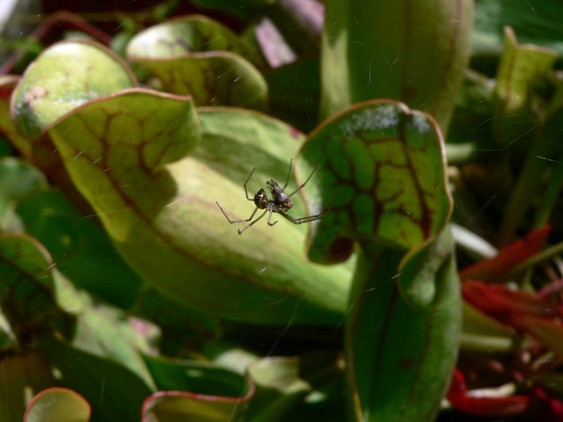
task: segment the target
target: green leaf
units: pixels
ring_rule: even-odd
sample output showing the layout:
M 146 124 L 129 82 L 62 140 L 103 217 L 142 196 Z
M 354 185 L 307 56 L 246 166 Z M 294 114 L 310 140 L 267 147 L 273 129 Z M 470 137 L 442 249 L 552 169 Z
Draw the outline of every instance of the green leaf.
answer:
M 473 50 L 475 55 L 497 55 L 501 53 L 503 46 L 503 27 L 507 25 L 513 28 L 519 35 L 523 42 L 536 44 L 557 50 L 561 54 L 563 54 L 563 30 L 560 24 L 563 19 L 563 11 L 559 0 L 547 0 L 522 2 L 509 0 L 479 0 L 475 1 L 476 9 L 475 35 L 473 42 Z
M 27 69 L 12 96 L 12 111 L 18 129 L 28 138 L 36 139 L 45 127 L 76 107 L 91 100 L 135 85 L 134 76 L 119 56 L 99 44 L 87 41 L 72 40 L 58 43 L 45 50 Z
M 63 310 L 65 293 L 58 289 L 59 280 L 55 278 L 52 259 L 42 245 L 30 236 L 2 234 L 0 238 L 0 306 L 3 312 L 21 343 L 26 344 L 38 330 L 57 328 L 64 331 L 69 329 L 71 321 L 69 317 Z
M 131 322 L 120 313 L 112 308 L 97 305 L 85 308 L 77 317 L 75 329 L 70 339 L 72 347 L 83 351 L 89 354 L 115 363 L 128 370 L 144 381 L 145 385 L 154 388 L 154 382 L 141 353 L 148 348 L 146 342 L 136 334 Z
M 143 409 L 143 420 L 148 420 L 158 422 L 181 421 L 195 420 L 203 422 L 221 422 L 228 421 L 237 422 L 245 420 L 242 418 L 248 397 L 239 398 L 221 397 L 198 395 L 185 392 L 175 391 L 169 392 L 160 392 L 153 395 L 144 402 Z
M 19 130 L 24 136 L 10 136 L 10 140 L 20 153 L 30 160 L 48 176 L 50 180 L 62 188 L 73 203 L 88 211 L 88 206 L 71 182 L 58 154 L 54 153 L 56 149 L 49 136 L 39 136 L 45 128 L 73 108 L 91 100 L 135 85 L 135 80 L 130 69 L 126 65 L 116 54 L 99 44 L 87 41 L 74 40 L 57 43 L 43 52 L 37 60 L 29 67 L 13 92 L 11 105 L 12 115 Z
M 239 55 L 250 55 L 252 50 L 233 32 L 228 28 L 220 23 L 204 16 L 198 15 L 190 15 L 159 24 L 151 27 L 140 33 L 131 43 L 128 47 L 128 54 L 135 57 L 139 56 L 152 59 L 159 59 L 168 58 L 184 54 L 218 51 L 229 51 Z
M 0 288 L 1 307 L 22 344 L 38 344 L 38 348 L 63 376 L 64 384 L 81 392 L 92 402 L 98 402 L 100 387 L 110 394 L 113 389 L 118 401 L 131 394 L 131 400 L 137 400 L 137 413 L 144 397 L 149 394 L 152 380 L 138 351 L 139 343 L 133 334 L 130 325 L 120 320 L 120 316 L 99 306 L 93 307 L 86 296 L 74 290 L 70 284 L 54 267 L 50 257 L 41 245 L 31 238 L 21 235 L 2 235 L 0 239 L 0 268 L 2 284 Z M 111 388 L 105 386 L 107 375 L 103 368 L 117 378 Z M 60 337 L 72 338 L 72 347 Z M 133 381 L 140 386 L 133 388 L 129 384 Z M 89 352 L 82 352 L 76 348 L 81 348 Z
M 473 22 L 473 0 L 450 0 L 375 2 L 367 0 L 350 2 L 331 0 L 327 6 L 325 29 L 322 42 L 321 73 L 322 96 L 321 101 L 322 114 L 327 117 L 357 102 L 377 98 L 389 98 L 402 101 L 411 107 L 427 111 L 435 117 L 443 131 L 446 132 L 470 53 L 470 44 Z
M 318 75 L 320 71 L 318 59 L 310 59 L 297 61 L 290 64 L 269 70 L 265 75 L 270 91 L 270 110 L 276 117 L 294 125 L 304 131 L 310 131 L 318 122 L 320 87 Z
M 445 234 L 436 238 L 432 237 L 426 242 L 419 247 L 412 250 L 403 258 L 399 267 L 400 275 L 397 280 L 399 289 L 402 297 L 411 307 L 424 308 L 430 305 L 435 299 L 438 286 L 435 279 L 436 275 L 446 262 L 450 259 L 453 252 L 453 244 L 449 234 Z M 449 228 L 444 230 L 449 233 Z
M 17 231 L 20 222 L 14 214 L 14 210 L 16 206 L 21 200 L 30 195 L 39 191 L 46 189 L 47 185 L 44 175 L 34 167 L 22 161 L 12 157 L 4 157 L 0 159 L 0 228 L 4 231 Z
M 202 343 L 206 343 L 212 339 L 216 339 L 219 335 L 219 322 L 215 316 L 188 306 L 162 294 L 153 287 L 145 286 L 138 295 L 133 308 L 129 310 L 130 313 L 157 324 L 160 329 L 159 349 L 162 354 L 170 356 L 178 356 L 182 351 L 195 349 Z
M 41 422 L 49 420 L 61 422 L 88 422 L 90 419 L 91 411 L 90 406 L 86 400 L 74 391 L 62 388 L 51 388 L 40 393 L 33 398 L 28 407 L 24 420 L 26 422 Z
M 345 346 L 352 407 L 355 420 L 414 420 L 419 421 L 434 420 L 456 359 L 460 326 L 460 294 L 450 233 L 445 228 L 451 213 L 452 201 L 446 183 L 443 139 L 436 123 L 428 114 L 411 110 L 404 104 L 388 100 L 361 103 L 347 109 L 325 122 L 311 134 L 302 151 L 302 157 L 309 163 L 321 163 L 318 170 L 320 182 L 316 198 L 330 211 L 316 226 L 309 244 L 309 253 L 314 261 L 333 262 L 342 258 L 338 251 L 344 243 L 359 242 L 360 253 L 349 299 L 350 312 L 347 317 Z
M 250 366 L 248 372 L 256 384 L 256 394 L 250 403 L 247 419 L 254 422 L 279 421 L 286 421 L 294 410 L 298 407 L 312 390 L 311 384 L 302 379 L 300 372 L 300 360 L 296 358 L 284 357 L 265 358 L 255 362 Z
M 96 356 L 76 348 L 57 336 L 43 336 L 37 347 L 44 354 L 55 369 L 60 385 L 73 389 L 85 397 L 87 401 L 95 405 L 93 411 L 93 419 L 101 421 L 129 421 L 140 420 L 141 408 L 143 401 L 152 391 L 141 379 L 122 365 L 107 359 Z
M 239 374 L 207 362 L 191 361 L 144 355 L 145 361 L 156 383 L 158 390 L 183 390 L 195 394 L 211 396 L 218 396 L 243 397 L 253 388 L 245 377 Z
M 132 305 L 139 291 L 140 279 L 122 259 L 115 249 L 103 228 L 96 224 L 93 215 L 84 217 L 74 208 L 60 191 L 47 191 L 34 194 L 21 201 L 15 211 L 25 226 L 25 231 L 39 240 L 49 251 L 57 263 L 57 268 L 63 273 L 78 287 L 89 291 L 121 307 L 128 307 Z M 103 271 L 100 271 L 100 263 L 103 263 Z
M 346 271 L 321 269 L 308 263 L 299 250 L 305 239 L 302 227 L 279 225 L 280 229 L 257 225 L 245 238 L 239 237 L 214 203 L 217 199 L 228 212 L 243 205 L 247 216 L 254 209 L 245 198 L 242 184 L 255 164 L 265 163 L 249 184 L 252 190 L 267 175 L 283 180 L 287 175 L 287 164 L 298 146 L 294 138 L 300 136 L 291 127 L 257 114 L 233 111 L 212 112 L 201 117 L 205 135 L 193 156 L 174 162 L 195 147 L 194 137 L 198 134 L 192 104 L 181 98 L 140 91 L 135 91 L 85 105 L 52 128 L 50 132 L 76 185 L 91 203 L 118 249 L 134 269 L 148 282 L 165 294 L 190 306 L 232 318 L 263 323 L 285 322 L 292 314 L 295 321 L 322 323 L 338 320 L 338 313 L 343 311 L 348 279 Z M 87 129 L 99 128 L 94 132 Z
M 351 400 L 355 420 L 374 421 L 434 421 L 456 362 L 459 338 L 461 298 L 454 257 L 450 255 L 435 273 L 433 278 L 436 290 L 432 303 L 422 309 L 415 309 L 402 299 L 394 282 L 398 275 L 397 268 L 402 254 L 388 249 L 375 256 L 360 253 L 354 289 L 351 296 L 352 311 L 349 317 L 346 334 L 346 348 Z M 449 234 L 445 232 L 446 239 L 453 248 Z
M 505 44 L 498 71 L 495 92 L 496 107 L 494 114 L 496 121 L 493 128 L 495 137 L 503 149 L 516 141 L 527 142 L 533 137 L 537 122 L 536 117 L 542 117 L 538 114 L 543 107 L 543 91 L 548 84 L 554 64 L 558 56 L 557 52 L 536 46 L 518 44 L 514 33 L 511 28 L 505 27 Z
M 553 98 L 553 66 L 559 55 L 554 51 L 531 45 L 521 45 L 517 43 L 514 33 L 510 28 L 505 28 L 505 46 L 497 75 L 495 116 L 499 121 L 494 127 L 494 136 L 503 149 L 510 147 L 522 150 L 524 146 L 527 156 L 523 165 L 519 162 L 520 170 L 517 184 L 512 190 L 511 195 L 499 233 L 498 244 L 506 244 L 513 239 L 532 202 L 538 200 L 537 195 L 543 188 L 543 179 L 559 159 L 561 154 L 558 145 L 560 126 L 557 121 L 548 120 L 561 103 L 561 99 Z
M 250 56 L 250 49 L 230 30 L 218 23 L 201 16 L 192 16 L 156 25 L 135 36 L 128 45 L 127 54 L 129 60 L 147 70 L 159 78 L 165 90 L 178 94 L 191 94 L 197 105 L 232 105 L 250 108 L 265 108 L 267 100 L 267 85 L 260 73 L 244 56 Z
M 492 121 L 491 117 L 494 113 L 493 98 L 495 86 L 495 80 L 486 77 L 476 72 L 469 70 L 465 74 L 464 82 L 459 96 L 457 100 L 453 116 L 447 141 L 447 147 L 451 146 L 451 142 L 459 143 L 470 141 L 476 143 L 480 149 L 491 149 L 495 147 L 491 140 L 491 131 Z M 448 155 L 448 163 L 451 162 L 449 154 Z
M 465 301 L 462 302 L 462 328 L 460 349 L 466 352 L 492 353 L 493 352 L 508 352 L 513 349 L 515 341 L 515 332 L 507 326 L 500 323 L 469 304 Z
M 559 80 L 556 85 L 553 97 L 547 108 L 545 120 L 543 123 L 543 129 L 540 138 L 541 145 L 545 147 L 539 152 L 547 158 L 543 162 L 543 168 L 546 173 L 546 177 L 541 180 L 549 180 L 542 200 L 538 201 L 539 204 L 534 223 L 534 227 L 540 227 L 546 224 L 551 220 L 552 214 L 558 209 L 556 205 L 563 185 L 563 148 L 561 147 L 560 134 L 563 128 L 561 124 L 563 120 L 563 81 Z
M 320 125 L 310 136 L 303 148 L 302 155 L 308 163 L 321 163 L 317 170 L 323 207 L 330 207 L 330 211 L 316 226 L 309 244 L 309 255 L 314 262 L 333 262 L 339 257 L 334 255 L 334 251 L 341 242 L 355 240 L 368 243 L 375 241 L 382 242 L 392 247 L 405 250 L 417 247 L 443 228 L 451 211 L 451 198 L 446 187 L 443 149 L 441 135 L 435 122 L 428 114 L 411 110 L 403 104 L 392 101 L 381 100 L 358 104 L 344 111 Z

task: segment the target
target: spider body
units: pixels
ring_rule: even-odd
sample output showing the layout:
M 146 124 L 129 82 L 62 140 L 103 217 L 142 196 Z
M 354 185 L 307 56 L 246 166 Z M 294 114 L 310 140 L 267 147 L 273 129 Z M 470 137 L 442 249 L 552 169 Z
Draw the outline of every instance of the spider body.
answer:
M 245 193 L 247 200 L 253 201 L 256 207 L 248 219 L 235 220 L 231 220 L 220 205 L 216 202 L 222 212 L 228 221 L 232 224 L 245 222 L 250 224 L 241 229 L 238 229 L 238 233 L 241 234 L 261 219 L 268 213 L 267 223 L 271 226 L 275 225 L 277 221 L 271 222 L 273 213 L 277 213 L 289 221 L 295 224 L 300 224 L 317 220 L 323 217 L 327 209 L 318 214 L 299 218 L 295 218 L 285 213 L 294 206 L 291 197 L 304 187 L 316 170 L 316 167 L 303 184 L 290 194 L 286 194 L 284 190 L 287 188 L 291 169 L 291 160 L 290 162 L 286 184 L 282 187 L 273 179 L 266 181 L 266 185 L 273 199 L 269 199 L 265 190 L 261 189 L 257 191 L 253 198 L 248 195 L 247 184 L 256 169 L 256 166 L 250 174 L 244 184 Z M 260 209 L 265 211 L 253 220 L 256 213 Z
M 275 180 L 271 179 L 272 180 L 266 182 L 267 187 L 272 195 L 272 199 L 267 201 L 267 204 L 273 212 L 287 211 L 293 207 L 294 205 L 292 201 L 285 193 Z M 262 192 L 265 198 L 267 199 L 267 196 L 263 189 L 260 189 L 257 194 Z M 255 205 L 259 206 L 258 204 Z

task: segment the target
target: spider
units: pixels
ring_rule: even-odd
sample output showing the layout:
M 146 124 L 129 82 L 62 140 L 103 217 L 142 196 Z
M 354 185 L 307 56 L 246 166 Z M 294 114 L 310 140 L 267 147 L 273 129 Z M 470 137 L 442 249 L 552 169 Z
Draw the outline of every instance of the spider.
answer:
M 277 221 L 271 222 L 272 214 L 277 213 L 294 224 L 299 224 L 306 223 L 320 219 L 325 215 L 329 208 L 324 209 L 321 213 L 314 215 L 297 218 L 291 216 L 285 213 L 294 206 L 293 202 L 290 198 L 305 186 L 315 172 L 317 167 L 315 167 L 307 179 L 298 188 L 288 195 L 283 191 L 288 187 L 292 161 L 290 161 L 287 179 L 282 189 L 274 179 L 266 180 L 266 185 L 273 198 L 269 199 L 265 190 L 261 188 L 252 198 L 248 195 L 247 184 L 256 169 L 256 166 L 250 174 L 243 185 L 245 191 L 246 199 L 255 203 L 256 207 L 248 219 L 231 220 L 217 201 L 216 203 L 230 224 L 251 222 L 243 228 L 238 230 L 239 235 L 248 229 L 269 213 L 267 223 L 271 226 L 275 225 Z M 260 208 L 265 211 L 254 220 L 253 218 Z

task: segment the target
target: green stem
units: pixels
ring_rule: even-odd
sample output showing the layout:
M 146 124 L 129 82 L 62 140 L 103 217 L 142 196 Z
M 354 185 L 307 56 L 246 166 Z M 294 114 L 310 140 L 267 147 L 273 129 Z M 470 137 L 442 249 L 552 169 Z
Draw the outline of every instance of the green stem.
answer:
M 516 266 L 508 273 L 507 277 L 511 277 L 534 266 L 539 265 L 551 259 L 555 256 L 563 253 L 563 241 L 544 250 L 522 262 Z
M 550 219 L 552 211 L 559 196 L 563 182 L 563 157 L 560 156 L 554 169 L 549 179 L 549 183 L 544 200 L 541 201 L 540 208 L 536 215 L 534 227 L 539 227 L 545 225 Z
M 489 336 L 467 333 L 462 333 L 461 338 L 461 343 L 460 347 L 463 351 L 470 352 L 475 352 L 491 354 L 494 353 L 505 353 L 511 351 L 513 348 L 513 342 L 511 338 Z
M 537 135 L 526 159 L 524 166 L 512 195 L 505 211 L 505 215 L 499 232 L 498 243 L 500 246 L 508 244 L 513 240 L 518 229 L 527 211 L 532 200 L 537 197 L 537 190 L 538 182 L 542 174 L 545 162 L 537 157 L 542 154 L 541 138 Z

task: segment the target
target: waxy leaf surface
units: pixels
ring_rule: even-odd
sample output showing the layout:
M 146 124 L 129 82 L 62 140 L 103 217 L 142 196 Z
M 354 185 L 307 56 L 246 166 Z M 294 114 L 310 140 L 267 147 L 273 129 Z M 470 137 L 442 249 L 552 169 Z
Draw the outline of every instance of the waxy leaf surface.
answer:
M 390 3 L 365 0 L 350 2 L 334 0 L 328 2 L 326 25 L 322 42 L 321 70 L 322 88 L 321 110 L 325 118 L 355 103 L 375 98 L 389 98 L 401 101 L 412 107 L 432 113 L 445 133 L 446 132 L 458 91 L 461 87 L 463 72 L 468 62 L 473 21 L 473 0 L 435 0 L 421 1 L 403 0 Z
M 559 56 L 556 51 L 539 47 L 534 45 L 526 45 L 518 44 L 514 32 L 509 28 L 505 28 L 505 39 L 504 48 L 497 74 L 497 81 L 495 89 L 496 110 L 494 112 L 495 121 L 494 132 L 497 141 L 504 148 L 518 140 L 522 141 L 529 140 L 534 133 L 538 121 L 534 120 L 538 100 L 541 92 L 551 74 L 553 65 Z
M 91 411 L 89 403 L 82 397 L 74 391 L 63 388 L 52 388 L 42 392 L 34 397 L 30 403 L 25 415 L 24 422 L 42 422 L 48 420 L 63 422 L 88 422 L 90 419 Z
M 252 108 L 264 108 L 267 100 L 267 85 L 259 72 L 244 56 L 248 57 L 251 53 L 249 48 L 232 32 L 218 23 L 206 18 L 196 16 L 171 21 L 151 27 L 133 38 L 127 48 L 127 55 L 130 60 L 158 77 L 166 90 L 178 94 L 191 94 L 197 105 L 234 105 Z
M 41 169 L 52 181 L 63 189 L 72 202 L 83 210 L 91 210 L 70 180 L 52 140 L 42 132 L 45 128 L 70 110 L 93 99 L 135 86 L 136 82 L 132 73 L 123 60 L 110 50 L 99 44 L 87 41 L 71 40 L 57 43 L 44 51 L 27 70 L 12 93 L 11 102 L 11 111 L 13 120 L 22 137 L 9 131 L 10 140 L 19 152 Z
M 12 96 L 12 114 L 18 128 L 25 136 L 31 139 L 37 138 L 44 127 L 74 108 L 90 100 L 134 86 L 136 82 L 133 75 L 121 58 L 103 46 L 92 42 L 73 40 L 56 44 L 48 49 L 28 67 Z
M 309 253 L 314 261 L 333 262 L 344 258 L 354 242 L 359 243 L 360 251 L 349 300 L 345 341 L 351 407 L 355 420 L 417 421 L 430 420 L 435 417 L 456 359 L 460 324 L 460 296 L 451 236 L 445 228 L 451 212 L 452 202 L 446 183 L 443 141 L 438 125 L 428 114 L 411 110 L 403 104 L 388 100 L 377 100 L 355 105 L 328 120 L 312 133 L 303 148 L 301 157 L 309 164 L 319 163 L 319 182 L 316 199 L 330 211 L 315 227 L 310 243 Z M 410 406 L 411 402 L 425 405 Z
M 355 240 L 362 242 L 378 241 L 400 250 L 406 250 L 418 247 L 443 227 L 450 213 L 451 199 L 445 184 L 444 156 L 440 133 L 434 120 L 427 114 L 409 109 L 403 104 L 382 99 L 355 105 L 325 122 L 311 134 L 302 151 L 302 155 L 308 163 L 320 163 L 318 170 L 319 188 L 323 207 L 329 207 L 330 211 L 316 226 L 309 247 L 309 254 L 315 262 L 333 262 L 339 259 L 332 251 L 344 242 Z
M 44 336 L 38 344 L 38 348 L 41 352 L 58 371 L 61 376 L 60 385 L 78 392 L 90 403 L 94 405 L 93 420 L 113 421 L 140 420 L 142 401 L 154 391 L 139 377 L 124 366 L 122 362 L 117 362 L 106 357 L 97 356 L 74 347 L 66 341 L 58 337 Z M 100 349 L 108 344 L 99 344 Z M 96 340 L 94 331 L 92 341 Z M 105 329 L 110 327 L 106 324 Z
M 143 421 L 149 421 L 162 422 L 186 420 L 197 420 L 202 422 L 243 421 L 243 417 L 250 395 L 248 394 L 242 397 L 222 397 L 196 394 L 180 391 L 167 391 L 156 393 L 146 399 L 143 405 Z
M 129 307 L 136 299 L 141 281 L 138 275 L 128 266 L 117 252 L 106 232 L 96 221 L 94 214 L 85 217 L 76 210 L 61 191 L 49 190 L 30 195 L 19 202 L 15 211 L 27 233 L 33 236 L 47 248 L 57 264 L 57 268 L 77 286 L 105 299 L 118 306 Z M 103 271 L 100 271 L 100 263 L 103 263 Z
M 461 301 L 454 257 L 451 253 L 428 279 L 436 285 L 432 302 L 421 309 L 413 307 L 401 297 L 396 282 L 401 255 L 388 249 L 377 256 L 358 255 L 358 264 L 351 297 L 351 312 L 349 316 L 346 334 L 347 371 L 353 412 L 355 420 L 374 421 L 434 421 L 456 362 L 461 320 Z M 438 241 L 453 246 L 449 233 L 444 232 Z
M 192 306 L 230 317 L 264 322 L 285 321 L 288 315 L 298 312 L 294 318 L 322 323 L 327 317 L 343 310 L 347 285 L 346 273 L 312 266 L 302 255 L 300 248 L 304 240 L 303 230 L 289 224 L 276 226 L 258 225 L 243 237 L 236 235 L 236 228 L 228 223 L 214 202 L 219 199 L 227 211 L 242 203 L 248 215 L 255 208 L 245 199 L 242 185 L 253 165 L 265 163 L 248 188 L 255 191 L 256 184 L 273 163 L 278 166 L 274 175 L 280 181 L 287 176 L 287 163 L 297 147 L 290 128 L 276 121 L 244 112 L 211 113 L 201 119 L 206 135 L 192 157 L 178 159 L 194 148 L 198 131 L 192 104 L 184 98 L 136 90 L 85 105 L 51 128 L 49 132 L 57 145 L 73 181 L 98 214 L 120 252 L 143 278 L 165 294 Z M 311 310 L 303 299 L 317 301 Z M 259 139 L 266 146 L 258 147 Z
M 99 377 L 99 370 L 106 360 L 111 367 L 117 367 L 140 385 L 135 391 L 143 390 L 148 394 L 148 385 L 152 385 L 152 379 L 137 349 L 139 344 L 132 341 L 131 329 L 127 323 L 122 321 L 116 312 L 104 312 L 101 306 L 92 306 L 87 296 L 76 290 L 56 269 L 51 258 L 42 245 L 30 236 L 6 234 L 0 237 L 0 272 L 2 283 L 0 287 L 0 297 L 3 313 L 9 321 L 21 343 L 26 344 L 32 340 L 50 363 L 59 369 L 67 386 L 74 388 L 81 392 L 86 391 L 94 380 L 99 383 L 107 381 Z M 117 383 L 113 387 L 116 394 L 132 395 L 132 390 Z M 99 389 L 94 393 L 85 395 L 91 400 L 99 393 Z M 85 383 L 86 371 L 90 371 L 91 380 Z M 89 363 L 95 362 L 89 370 Z M 62 338 L 69 338 L 70 343 Z
M 13 328 L 17 330 L 17 336 L 20 341 L 29 341 L 28 337 L 33 331 L 57 325 L 60 330 L 63 326 L 68 327 L 69 320 L 58 307 L 58 296 L 56 288 L 56 280 L 52 271 L 53 263 L 51 258 L 43 246 L 30 236 L 14 234 L 1 234 L 0 239 L 0 304 L 4 315 L 8 320 Z
M 21 228 L 21 222 L 14 213 L 15 208 L 19 202 L 27 196 L 46 188 L 47 184 L 44 175 L 34 167 L 22 160 L 17 159 L 13 157 L 4 157 L 0 159 L 0 179 L 2 182 L 0 185 L 0 229 L 4 231 L 9 231 L 14 232 Z
M 288 357 L 271 357 L 258 360 L 250 365 L 248 371 L 249 375 L 256 384 L 256 392 L 249 405 L 247 420 L 268 420 L 274 422 L 280 422 L 294 418 L 294 414 L 299 412 L 295 410 L 303 401 L 306 396 L 312 391 L 311 385 L 302 377 L 299 359 Z

